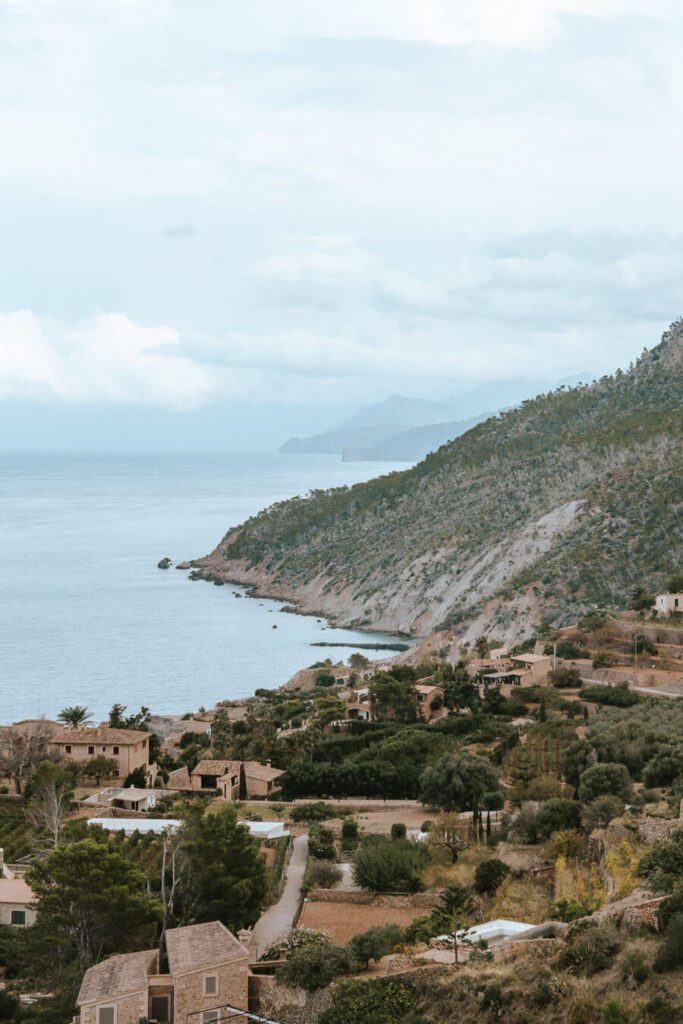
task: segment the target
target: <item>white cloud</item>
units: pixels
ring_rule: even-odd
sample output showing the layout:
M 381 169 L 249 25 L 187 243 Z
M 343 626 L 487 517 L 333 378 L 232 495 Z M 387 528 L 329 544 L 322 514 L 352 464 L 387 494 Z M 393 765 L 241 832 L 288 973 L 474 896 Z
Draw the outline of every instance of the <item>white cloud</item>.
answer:
M 76 402 L 124 402 L 145 403 L 178 408 L 189 408 L 202 403 L 214 392 L 216 385 L 207 367 L 175 351 L 180 343 L 178 332 L 166 326 L 144 327 L 119 314 L 99 314 L 76 326 L 69 327 L 38 317 L 28 310 L 0 314 L 0 397 L 56 398 Z

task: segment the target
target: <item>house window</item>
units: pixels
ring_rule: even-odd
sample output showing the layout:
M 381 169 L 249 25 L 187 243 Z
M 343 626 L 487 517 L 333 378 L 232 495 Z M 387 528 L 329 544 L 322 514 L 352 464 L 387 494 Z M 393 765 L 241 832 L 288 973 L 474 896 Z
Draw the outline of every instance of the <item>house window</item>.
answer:
M 26 912 L 22 910 L 11 910 L 11 925 L 22 926 L 26 925 Z
M 105 753 L 107 749 L 106 746 L 102 746 L 102 752 Z
M 88 754 L 90 755 L 94 755 L 95 751 L 95 750 L 94 746 L 89 746 L 88 749 Z
M 214 1009 L 203 1011 L 202 1016 L 202 1024 L 218 1024 L 219 1018 L 219 1013 L 218 1009 Z
M 169 996 L 152 996 L 150 1000 L 150 1019 L 161 1024 L 166 1024 L 169 1020 Z
M 71 745 L 66 745 L 65 750 L 66 753 L 69 754 L 71 753 Z
M 99 1006 L 97 1010 L 97 1024 L 116 1024 L 116 1007 L 111 1005 L 107 1006 Z
M 218 977 L 214 975 L 208 975 L 204 977 L 204 994 L 213 996 L 218 994 Z
M 114 755 L 118 755 L 119 753 L 119 748 L 118 746 L 114 746 L 113 749 L 113 753 Z

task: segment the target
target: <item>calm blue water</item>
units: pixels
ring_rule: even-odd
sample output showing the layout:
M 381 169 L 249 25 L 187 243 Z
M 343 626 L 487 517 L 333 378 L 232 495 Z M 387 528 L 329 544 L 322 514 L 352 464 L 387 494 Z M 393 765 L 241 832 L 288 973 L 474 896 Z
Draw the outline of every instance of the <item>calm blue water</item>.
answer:
M 200 454 L 147 455 L 0 455 L 0 677 L 2 684 L 1 723 L 44 714 L 52 718 L 65 704 L 86 704 L 99 721 L 115 701 L 136 709 L 143 703 L 157 713 L 182 712 L 253 693 L 254 688 L 279 686 L 298 669 L 324 657 L 349 657 L 348 648 L 322 649 L 309 646 L 314 640 L 367 641 L 385 636 L 332 629 L 310 617 L 281 614 L 279 602 L 234 598 L 233 588 L 189 581 L 182 571 L 156 569 L 157 561 L 167 555 L 177 562 L 209 552 L 230 527 L 274 501 L 318 487 L 353 483 L 396 468 L 388 464 L 343 463 L 331 456 Z

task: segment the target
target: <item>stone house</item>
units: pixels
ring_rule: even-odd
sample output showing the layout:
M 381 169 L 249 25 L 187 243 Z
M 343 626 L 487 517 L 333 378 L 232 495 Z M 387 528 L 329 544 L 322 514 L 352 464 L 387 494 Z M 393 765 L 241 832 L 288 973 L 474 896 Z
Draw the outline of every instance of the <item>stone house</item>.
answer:
M 154 808 L 159 795 L 159 790 L 130 786 L 123 788 L 107 788 L 85 799 L 83 803 L 89 806 L 109 806 L 115 814 L 119 810 L 139 812 L 143 813 Z
M 23 878 L 6 877 L 4 874 L 0 879 L 0 925 L 6 925 L 20 927 L 27 927 L 35 923 L 36 917 L 35 901 L 33 892 Z
M 659 615 L 668 615 L 683 612 L 683 593 L 665 593 L 667 594 L 657 595 L 655 601 L 655 608 Z
M 277 779 L 283 774 L 281 770 L 272 768 L 270 764 L 260 764 L 259 762 L 207 759 L 200 761 L 190 774 L 190 788 L 195 791 L 217 790 L 224 799 L 231 801 L 239 799 L 241 769 L 244 768 L 245 781 L 248 799 L 269 798 L 274 794 L 277 788 Z
M 510 671 L 510 675 L 524 676 L 520 681 L 522 685 L 539 685 L 547 683 L 549 674 L 552 669 L 553 661 L 552 656 L 537 654 L 521 654 L 512 656 L 513 667 Z
M 417 683 L 415 688 L 420 716 L 423 720 L 428 722 L 436 716 L 440 716 L 443 703 L 444 692 L 442 688 L 433 684 L 426 684 Z M 432 709 L 432 704 L 436 702 L 438 706 Z
M 6 925 L 18 927 L 27 927 L 33 924 L 37 916 L 34 893 L 19 872 L 25 872 L 25 865 L 15 865 L 11 867 L 4 863 L 4 850 L 0 847 L 0 925 Z
M 65 759 L 79 765 L 101 756 L 116 761 L 118 767 L 113 773 L 114 777 L 124 778 L 137 768 L 142 768 L 149 775 L 149 747 L 150 733 L 142 731 L 112 728 L 102 725 L 94 728 L 80 727 L 59 727 L 52 731 L 49 742 L 50 749 Z
M 363 687 L 352 690 L 346 708 L 346 715 L 347 719 L 352 720 L 369 721 L 372 717 L 370 691 L 368 687 Z
M 86 971 L 77 999 L 80 1024 L 137 1024 L 142 1017 L 161 1024 L 186 1024 L 191 1013 L 198 1024 L 210 1024 L 219 1020 L 221 1007 L 230 1006 L 246 1010 L 248 1006 L 248 952 L 222 923 L 216 921 L 168 930 L 166 934 L 168 973 L 159 974 L 159 950 L 151 950 L 112 956 Z

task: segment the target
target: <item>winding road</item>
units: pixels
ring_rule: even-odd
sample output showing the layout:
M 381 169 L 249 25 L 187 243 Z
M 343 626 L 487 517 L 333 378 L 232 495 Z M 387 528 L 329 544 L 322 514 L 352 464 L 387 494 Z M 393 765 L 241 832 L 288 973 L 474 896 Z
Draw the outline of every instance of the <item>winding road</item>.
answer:
M 254 963 L 273 942 L 287 935 L 293 926 L 299 907 L 307 862 L 308 850 L 308 835 L 301 835 L 294 838 L 291 857 L 285 871 L 285 882 L 280 899 L 266 911 L 255 925 L 249 947 L 250 959 Z

